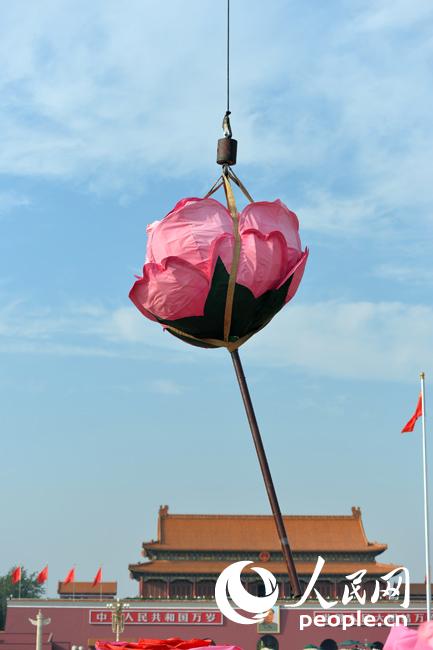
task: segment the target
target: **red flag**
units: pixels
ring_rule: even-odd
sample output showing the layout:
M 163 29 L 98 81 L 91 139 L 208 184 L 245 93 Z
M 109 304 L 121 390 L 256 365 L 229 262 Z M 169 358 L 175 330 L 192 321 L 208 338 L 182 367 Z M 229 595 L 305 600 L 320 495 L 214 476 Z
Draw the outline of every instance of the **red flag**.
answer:
M 37 577 L 37 582 L 40 584 L 42 584 L 46 582 L 48 578 L 48 565 L 46 565 L 40 572 Z
M 422 396 L 420 393 L 415 411 L 413 415 L 403 428 L 401 432 L 401 433 L 408 432 L 412 432 L 414 429 L 415 424 L 417 420 L 422 414 Z
M 13 584 L 15 584 L 21 581 L 22 575 L 22 571 L 20 565 L 13 570 L 11 575 L 12 583 Z
M 94 578 L 92 585 L 94 587 L 102 582 L 102 567 L 100 567 L 97 572 Z
M 74 583 L 75 581 L 75 567 L 71 568 L 62 584 Z

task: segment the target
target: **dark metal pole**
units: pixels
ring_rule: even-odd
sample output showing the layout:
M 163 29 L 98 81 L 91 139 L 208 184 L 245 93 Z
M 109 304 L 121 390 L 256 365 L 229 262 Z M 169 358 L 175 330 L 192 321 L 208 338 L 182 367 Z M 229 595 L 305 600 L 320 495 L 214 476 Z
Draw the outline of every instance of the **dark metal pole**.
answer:
M 279 505 L 267 459 L 261 436 L 241 362 L 238 350 L 230 352 L 232 358 L 246 412 L 264 481 L 281 545 L 288 572 L 293 596 L 299 596 L 301 592 L 297 573 Z

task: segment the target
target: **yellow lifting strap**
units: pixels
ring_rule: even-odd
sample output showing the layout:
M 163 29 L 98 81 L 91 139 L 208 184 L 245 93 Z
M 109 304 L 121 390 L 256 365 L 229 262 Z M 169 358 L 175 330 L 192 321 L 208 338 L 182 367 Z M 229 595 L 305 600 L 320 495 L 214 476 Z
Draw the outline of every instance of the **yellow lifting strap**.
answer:
M 237 349 L 253 335 L 249 334 L 233 342 L 229 341 L 231 323 L 236 280 L 240 257 L 241 247 L 241 240 L 239 230 L 239 216 L 233 191 L 230 181 L 231 178 L 250 202 L 254 201 L 242 183 L 232 170 L 228 166 L 222 175 L 214 184 L 204 198 L 208 198 L 218 190 L 222 185 L 224 188 L 227 204 L 233 223 L 234 247 L 231 268 L 228 282 L 225 306 L 224 319 L 223 340 L 207 338 L 199 338 L 187 333 L 172 326 L 166 326 L 167 329 L 177 335 L 199 342 L 205 343 L 217 347 L 225 347 L 231 352 Z

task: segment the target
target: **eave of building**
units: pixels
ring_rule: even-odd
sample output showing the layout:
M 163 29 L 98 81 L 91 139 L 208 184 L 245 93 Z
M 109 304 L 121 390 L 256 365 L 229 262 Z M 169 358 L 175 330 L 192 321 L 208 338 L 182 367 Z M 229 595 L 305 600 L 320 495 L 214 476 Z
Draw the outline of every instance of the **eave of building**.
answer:
M 60 595 L 72 595 L 77 596 L 82 595 L 86 596 L 111 595 L 115 596 L 117 593 L 117 582 L 102 582 L 96 585 L 91 582 L 80 582 L 70 583 L 58 582 L 58 588 L 57 593 Z
M 245 543 L 240 549 L 237 544 L 233 545 L 227 543 L 224 548 L 218 549 L 214 547 L 204 548 L 203 546 L 195 548 L 193 546 L 186 548 L 181 548 L 172 545 L 154 541 L 148 542 L 143 542 L 142 547 L 144 552 L 157 552 L 161 551 L 166 553 L 173 552 L 206 553 L 233 552 L 245 552 L 256 553 L 264 551 L 273 552 L 278 552 L 280 547 L 264 543 L 258 544 L 249 544 L 246 538 Z M 388 549 L 388 544 L 374 543 L 369 543 L 364 546 L 350 546 L 338 545 L 326 547 L 324 546 L 320 548 L 320 552 L 341 552 L 371 553 L 378 554 L 382 553 Z M 292 545 L 292 551 L 296 553 L 304 553 L 319 552 L 314 545 L 302 547 Z
M 164 576 L 179 575 L 192 577 L 206 575 L 217 577 L 228 565 L 224 562 L 190 562 L 157 560 L 149 562 L 129 565 L 129 569 L 135 579 L 148 576 Z M 368 563 L 340 562 L 328 562 L 324 566 L 320 574 L 329 576 L 334 575 L 342 577 L 361 570 L 366 570 L 368 575 L 380 576 L 396 569 L 397 565 L 372 562 Z M 287 568 L 283 562 L 267 562 L 263 565 L 276 576 L 287 576 Z M 299 576 L 311 576 L 315 568 L 315 562 L 297 562 L 296 566 Z M 251 571 L 251 577 L 256 575 Z
M 151 559 L 172 560 L 178 559 L 195 561 L 199 560 L 216 561 L 223 558 L 228 559 L 235 557 L 253 559 L 259 556 L 262 551 L 268 552 L 273 560 L 278 561 L 282 554 L 281 550 L 270 550 L 266 548 L 254 549 L 245 548 L 239 549 L 225 549 L 217 550 L 173 548 L 163 544 L 157 543 L 148 544 L 144 542 L 143 547 L 143 556 Z M 374 558 L 388 549 L 386 544 L 373 544 L 366 548 L 321 549 L 292 549 L 294 558 L 304 559 L 321 555 L 324 557 L 329 556 L 339 556 L 347 558 L 348 555 Z

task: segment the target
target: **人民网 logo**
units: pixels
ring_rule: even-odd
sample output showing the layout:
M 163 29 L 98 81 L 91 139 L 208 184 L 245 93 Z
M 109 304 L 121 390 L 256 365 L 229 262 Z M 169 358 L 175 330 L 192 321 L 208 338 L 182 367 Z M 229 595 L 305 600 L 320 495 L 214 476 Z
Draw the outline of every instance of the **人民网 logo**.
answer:
M 261 597 L 250 594 L 244 587 L 241 582 L 241 575 L 244 568 L 254 562 L 251 561 L 239 561 L 228 566 L 220 575 L 217 580 L 215 590 L 215 598 L 217 606 L 223 615 L 234 622 L 241 624 L 250 624 L 261 623 L 269 611 L 275 604 L 278 598 L 279 592 L 275 576 L 269 571 L 261 567 L 252 567 L 250 568 L 262 578 L 265 589 L 265 595 Z M 253 615 L 251 619 L 238 613 L 235 608 L 241 609 Z M 232 606 L 229 597 L 233 603 Z

